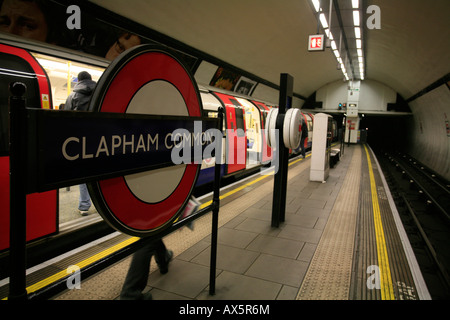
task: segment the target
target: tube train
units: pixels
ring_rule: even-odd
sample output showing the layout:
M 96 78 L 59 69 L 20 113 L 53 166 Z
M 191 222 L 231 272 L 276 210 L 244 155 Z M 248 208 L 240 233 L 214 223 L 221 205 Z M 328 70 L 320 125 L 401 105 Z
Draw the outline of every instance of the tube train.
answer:
M 71 53 L 57 51 L 47 47 L 39 48 L 25 43 L 18 46 L 0 42 L 0 198 L 0 252 L 9 248 L 9 157 L 8 98 L 10 94 L 7 86 L 14 81 L 21 81 L 27 85 L 26 106 L 47 109 L 57 109 L 64 104 L 76 76 L 82 69 L 91 72 L 93 80 L 98 80 L 109 63 L 101 59 L 96 60 L 95 57 L 78 55 Z M 270 162 L 273 156 L 272 150 L 267 144 L 264 132 L 267 113 L 274 105 L 245 96 L 211 87 L 199 85 L 203 108 L 204 116 L 217 117 L 219 107 L 224 107 L 225 111 L 224 132 L 223 157 L 235 157 L 222 161 L 221 174 L 225 176 L 236 175 Z M 27 242 L 59 233 L 59 200 L 58 189 L 46 192 L 27 195 Z M 203 161 L 197 185 L 202 185 L 212 181 L 215 159 L 211 158 Z M 308 129 L 308 135 L 304 146 L 311 149 L 314 114 L 302 114 Z M 297 154 L 299 150 L 291 150 L 291 154 Z

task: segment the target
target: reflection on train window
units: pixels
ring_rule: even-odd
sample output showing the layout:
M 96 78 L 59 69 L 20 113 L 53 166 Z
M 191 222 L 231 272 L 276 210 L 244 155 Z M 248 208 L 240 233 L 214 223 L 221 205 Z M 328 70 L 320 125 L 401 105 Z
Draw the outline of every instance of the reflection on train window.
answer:
M 9 89 L 9 83 L 18 81 L 22 82 L 28 87 L 25 95 L 27 106 L 40 108 L 39 91 L 37 83 L 37 78 L 33 70 L 29 64 L 20 57 L 4 53 L 0 53 L 0 156 L 6 156 L 9 151 L 9 125 L 8 102 L 10 94 Z
M 38 61 L 45 70 L 49 78 L 51 86 L 53 105 L 55 109 L 59 109 L 65 102 L 69 94 L 70 94 L 78 80 L 77 77 L 79 72 L 86 71 L 90 73 L 94 81 L 98 82 L 98 81 L 104 70 L 104 68 L 89 65 L 74 61 L 71 61 L 41 54 L 33 54 Z

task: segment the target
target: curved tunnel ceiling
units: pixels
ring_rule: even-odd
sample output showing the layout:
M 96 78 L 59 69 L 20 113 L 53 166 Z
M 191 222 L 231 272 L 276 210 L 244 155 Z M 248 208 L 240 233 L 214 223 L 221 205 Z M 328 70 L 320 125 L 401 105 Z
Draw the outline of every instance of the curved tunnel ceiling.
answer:
M 317 21 L 314 9 L 309 0 L 234 0 L 220 1 L 202 0 L 180 1 L 154 0 L 133 0 L 130 6 L 130 1 L 116 0 L 93 0 L 96 4 L 186 44 L 278 85 L 280 73 L 290 73 L 294 78 L 294 92 L 307 97 L 325 84 L 343 79 L 341 71 L 337 69 L 337 62 L 331 50 L 327 49 L 323 52 L 307 52 L 308 35 L 317 33 Z M 381 29 L 368 29 L 365 25 L 367 14 L 363 17 L 366 79 L 371 79 L 386 84 L 402 95 L 406 99 L 450 72 L 450 19 L 450 0 L 369 0 L 363 2 L 364 7 L 374 4 L 380 7 L 381 15 Z M 338 0 L 340 7 L 344 9 L 351 0 Z M 343 20 L 344 27 L 351 26 L 352 21 Z

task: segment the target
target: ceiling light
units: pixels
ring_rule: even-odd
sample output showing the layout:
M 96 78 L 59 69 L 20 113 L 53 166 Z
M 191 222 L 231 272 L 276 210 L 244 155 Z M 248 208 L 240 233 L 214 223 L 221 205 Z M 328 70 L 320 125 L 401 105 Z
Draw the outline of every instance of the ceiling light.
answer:
M 362 57 L 363 56 L 362 51 L 362 49 L 357 49 L 357 53 L 358 57 Z
M 338 49 L 337 48 L 336 44 L 334 40 L 332 40 L 331 43 L 331 48 L 334 50 Z
M 335 53 L 336 58 L 340 58 L 340 54 L 338 50 L 333 50 L 334 55 Z
M 361 38 L 361 31 L 360 27 L 355 27 L 354 29 L 355 33 L 355 37 L 357 38 Z
M 362 47 L 362 43 L 361 39 L 356 39 L 356 47 L 357 49 L 361 49 Z
M 363 57 L 361 56 L 358 57 L 359 63 L 363 63 Z
M 328 24 L 326 20 L 325 14 L 323 13 L 320 14 L 320 19 L 322 26 L 324 29 L 328 28 Z
M 360 17 L 359 12 L 358 10 L 354 10 L 353 12 L 353 16 L 354 26 L 359 26 L 360 24 Z
M 352 5 L 353 9 L 358 9 L 359 7 L 359 1 L 357 0 L 352 0 Z
M 325 29 L 324 31 L 328 39 L 333 40 L 334 40 L 334 38 L 332 34 L 333 33 L 331 33 L 329 28 Z
M 319 0 L 312 0 L 312 2 L 317 13 L 318 11 L 319 13 L 320 8 L 320 4 Z

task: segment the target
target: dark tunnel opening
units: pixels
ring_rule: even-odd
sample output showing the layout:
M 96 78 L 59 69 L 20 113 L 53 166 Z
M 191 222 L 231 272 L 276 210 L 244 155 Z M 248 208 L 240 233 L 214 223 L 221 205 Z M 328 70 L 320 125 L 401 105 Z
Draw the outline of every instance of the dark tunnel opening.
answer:
M 360 130 L 366 130 L 367 142 L 373 150 L 386 150 L 390 151 L 392 150 L 407 151 L 410 143 L 411 134 L 410 127 L 410 118 L 397 116 L 396 117 L 378 116 L 363 116 L 360 121 Z

